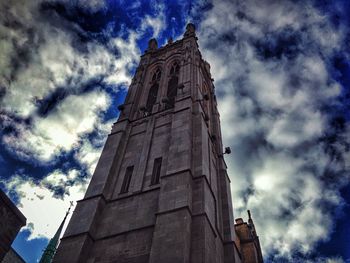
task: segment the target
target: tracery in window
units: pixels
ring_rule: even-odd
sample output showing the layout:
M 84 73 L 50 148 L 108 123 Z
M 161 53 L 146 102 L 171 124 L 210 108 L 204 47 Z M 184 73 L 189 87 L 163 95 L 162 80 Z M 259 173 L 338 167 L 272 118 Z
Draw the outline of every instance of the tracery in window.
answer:
M 170 75 L 173 76 L 175 76 L 176 74 L 176 77 L 179 73 L 180 68 L 177 62 L 175 62 L 172 66 L 170 71 Z
M 161 71 L 159 67 L 153 75 L 152 78 L 152 82 L 159 82 L 161 78 Z

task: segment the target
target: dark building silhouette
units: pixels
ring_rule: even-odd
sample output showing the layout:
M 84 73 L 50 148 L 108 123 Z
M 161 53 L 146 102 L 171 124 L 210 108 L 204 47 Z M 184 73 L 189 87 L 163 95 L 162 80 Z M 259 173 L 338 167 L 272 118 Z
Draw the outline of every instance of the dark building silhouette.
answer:
M 11 258 L 16 258 L 17 254 L 11 247 L 12 242 L 13 242 L 22 226 L 26 225 L 26 219 L 24 216 L 12 202 L 0 188 L 0 262 L 6 260 L 5 262 Z
M 2 261 L 0 261 L 2 263 L 26 263 L 20 255 L 12 248 L 10 248 L 10 249 L 6 254 Z
M 215 90 L 209 64 L 203 59 L 199 50 L 194 26 L 188 23 L 183 39 L 174 42 L 170 39 L 167 45 L 159 48 L 156 39 L 150 40 L 148 48 L 142 57 L 131 84 L 124 104 L 118 107 L 121 112 L 108 137 L 84 199 L 79 201 L 56 253 L 53 262 L 98 262 L 139 263 L 181 262 L 236 263 L 242 262 L 242 255 L 234 241 L 237 240 L 231 201 L 230 181 L 226 171 Z M 227 147 L 225 153 L 231 152 Z

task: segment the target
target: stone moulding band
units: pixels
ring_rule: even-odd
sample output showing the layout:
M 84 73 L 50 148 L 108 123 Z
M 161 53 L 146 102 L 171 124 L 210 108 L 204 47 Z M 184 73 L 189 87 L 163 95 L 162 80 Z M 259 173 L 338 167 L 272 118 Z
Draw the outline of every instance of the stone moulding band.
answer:
M 63 240 L 69 238 L 78 237 L 84 235 L 88 235 L 90 239 L 94 242 L 102 240 L 110 239 L 111 238 L 122 235 L 132 232 L 134 232 L 150 228 L 152 228 L 156 225 L 154 224 L 150 224 L 152 225 L 147 225 L 142 227 L 136 228 L 110 235 L 99 238 L 95 238 L 90 234 L 91 233 L 87 231 L 77 234 L 71 235 L 66 237 L 62 237 L 61 240 Z
M 102 193 L 100 194 L 99 194 L 87 197 L 77 201 L 77 203 L 79 203 L 83 201 L 86 201 L 91 199 L 100 198 L 98 197 L 102 198 L 102 200 L 106 203 L 108 202 L 105 197 L 103 193 Z

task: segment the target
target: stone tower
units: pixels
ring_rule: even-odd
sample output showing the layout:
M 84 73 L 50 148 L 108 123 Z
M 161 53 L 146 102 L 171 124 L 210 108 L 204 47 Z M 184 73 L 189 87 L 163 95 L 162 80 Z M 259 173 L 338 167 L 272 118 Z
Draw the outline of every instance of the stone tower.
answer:
M 236 234 L 236 238 L 235 243 L 240 253 L 240 256 L 243 263 L 263 263 L 263 259 L 260 244 L 259 238 L 256 232 L 255 226 L 253 220 L 252 220 L 250 211 L 248 209 L 248 222 L 244 222 L 242 218 L 238 218 L 234 221 L 236 221 L 235 228 Z
M 119 106 L 121 113 L 106 142 L 84 199 L 79 201 L 55 256 L 54 262 L 71 262 L 166 263 L 197 262 L 234 263 L 241 262 L 239 253 L 234 242 L 236 238 L 230 192 L 230 182 L 223 157 L 223 150 L 218 109 L 209 64 L 202 59 L 197 42 L 194 25 L 188 23 L 183 39 L 174 42 L 170 39 L 164 47 L 159 48 L 156 39 L 149 40 L 148 49 L 142 57 L 131 84 L 124 104 Z

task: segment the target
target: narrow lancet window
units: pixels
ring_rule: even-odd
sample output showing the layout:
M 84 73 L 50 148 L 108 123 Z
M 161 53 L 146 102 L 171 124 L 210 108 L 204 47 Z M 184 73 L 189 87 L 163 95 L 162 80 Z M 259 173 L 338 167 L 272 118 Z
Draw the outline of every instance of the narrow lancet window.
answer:
M 160 179 L 160 175 L 162 162 L 162 158 L 160 157 L 161 158 L 156 158 L 154 161 L 153 169 L 152 173 L 151 184 L 152 185 L 158 184 Z
M 124 178 L 120 193 L 124 193 L 128 192 L 129 188 L 132 175 L 134 167 L 135 166 L 131 166 L 127 167 Z
M 171 68 L 170 71 L 170 78 L 168 82 L 167 96 L 168 100 L 166 107 L 167 109 L 170 108 L 174 107 L 175 103 L 175 99 L 177 94 L 178 82 L 178 77 L 180 68 L 178 64 L 179 63 L 174 63 Z
M 151 113 L 152 111 L 153 105 L 156 103 L 158 91 L 159 86 L 158 83 L 155 83 L 150 89 L 147 100 L 146 107 L 147 112 Z
M 154 73 L 152 77 L 152 85 L 149 91 L 146 104 L 146 110 L 147 114 L 151 113 L 153 108 L 153 106 L 156 102 L 158 93 L 160 78 L 161 80 L 161 70 L 158 68 Z

